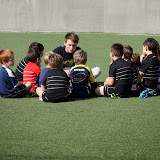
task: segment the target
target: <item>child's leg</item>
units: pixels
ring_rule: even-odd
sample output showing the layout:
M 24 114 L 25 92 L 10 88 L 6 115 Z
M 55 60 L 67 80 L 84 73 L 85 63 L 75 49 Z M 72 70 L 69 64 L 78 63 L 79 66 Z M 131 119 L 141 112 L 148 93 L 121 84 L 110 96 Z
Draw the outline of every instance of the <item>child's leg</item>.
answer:
M 68 76 L 71 68 L 72 67 L 66 67 L 62 69 L 66 72 L 66 73 Z
M 95 94 L 98 96 L 104 96 L 104 86 L 102 86 L 95 89 Z
M 29 91 L 32 87 L 32 83 L 31 82 L 27 82 L 23 84 L 25 85 L 27 90 Z
M 92 67 L 92 72 L 94 77 L 97 78 L 101 73 L 101 69 L 98 67 L 94 67 L 93 69 Z
M 39 97 L 39 100 L 42 100 L 42 93 L 45 91 L 42 91 L 41 87 L 37 87 L 36 92 Z
M 157 89 L 158 94 L 160 94 L 160 84 L 158 84 L 156 89 Z

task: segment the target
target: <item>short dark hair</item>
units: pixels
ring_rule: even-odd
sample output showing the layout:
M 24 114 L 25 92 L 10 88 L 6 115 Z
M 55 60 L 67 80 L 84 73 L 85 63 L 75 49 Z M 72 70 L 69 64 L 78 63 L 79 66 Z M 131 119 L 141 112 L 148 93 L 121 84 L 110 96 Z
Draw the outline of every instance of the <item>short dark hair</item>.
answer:
M 157 51 L 159 47 L 159 45 L 157 41 L 153 38 L 147 38 L 143 43 L 143 45 L 148 47 L 149 51 L 152 51 L 152 53 L 157 53 Z
M 133 52 L 133 51 L 132 47 L 128 45 L 124 45 L 124 50 L 123 54 L 124 54 L 126 59 L 131 59 Z
M 73 42 L 78 44 L 79 40 L 79 39 L 78 35 L 73 32 L 70 32 L 66 34 L 65 38 L 65 42 L 67 42 L 68 39 L 72 41 Z
M 30 62 L 34 62 L 38 59 L 36 58 L 40 58 L 41 53 L 40 50 L 39 50 L 36 48 L 32 49 L 34 48 L 30 48 L 28 51 L 27 58 Z
M 36 49 L 35 48 L 39 50 L 41 53 L 44 49 L 44 48 L 43 44 L 36 42 L 32 42 L 29 47 L 28 50 L 32 48 L 32 49 Z
M 111 52 L 113 52 L 116 57 L 122 57 L 124 49 L 122 44 L 118 43 L 113 43 L 115 44 L 112 44 L 111 48 Z

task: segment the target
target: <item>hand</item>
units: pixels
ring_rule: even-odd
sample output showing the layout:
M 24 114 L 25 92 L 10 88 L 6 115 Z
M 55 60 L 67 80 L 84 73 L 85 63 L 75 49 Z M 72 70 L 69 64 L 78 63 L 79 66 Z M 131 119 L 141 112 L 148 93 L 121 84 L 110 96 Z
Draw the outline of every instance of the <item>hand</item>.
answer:
M 140 57 L 140 62 L 142 63 L 145 58 L 147 55 L 148 54 L 142 54 Z

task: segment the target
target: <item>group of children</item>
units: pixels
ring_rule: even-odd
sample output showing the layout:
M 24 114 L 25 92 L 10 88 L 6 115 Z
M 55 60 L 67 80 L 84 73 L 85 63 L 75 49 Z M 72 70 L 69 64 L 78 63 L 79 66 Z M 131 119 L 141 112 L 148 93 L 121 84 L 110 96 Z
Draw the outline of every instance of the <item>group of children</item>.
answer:
M 41 43 L 34 42 L 29 46 L 27 55 L 17 66 L 15 73 L 9 68 L 14 65 L 14 52 L 8 49 L 0 50 L 0 61 L 2 64 L 0 71 L 0 96 L 7 98 L 21 98 L 27 96 L 39 96 L 39 100 L 46 102 L 57 102 L 68 101 L 70 97 L 81 97 L 85 98 L 94 95 L 98 96 L 117 97 L 140 96 L 141 98 L 145 98 L 151 95 L 156 95 L 160 90 L 160 76 L 159 71 L 160 55 L 159 44 L 155 39 L 151 38 L 146 39 L 143 44 L 143 53 L 141 56 L 137 53 L 133 53 L 133 50 L 131 46 L 118 43 L 113 44 L 110 49 L 110 55 L 111 61 L 109 71 L 109 76 L 102 85 L 98 85 L 95 78 L 99 76 L 101 72 L 100 67 L 89 68 L 91 67 L 86 66 L 87 58 L 87 52 L 78 47 L 79 37 L 74 32 L 66 33 L 64 44 L 63 46 L 58 47 L 52 51 L 48 52 L 44 55 L 44 62 L 47 67 L 41 70 L 41 60 L 44 51 L 44 47 Z

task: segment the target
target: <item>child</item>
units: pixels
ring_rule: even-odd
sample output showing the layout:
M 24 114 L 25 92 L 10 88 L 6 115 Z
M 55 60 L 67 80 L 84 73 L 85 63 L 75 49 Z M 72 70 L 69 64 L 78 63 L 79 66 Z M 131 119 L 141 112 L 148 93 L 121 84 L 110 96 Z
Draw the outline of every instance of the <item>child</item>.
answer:
M 26 66 L 29 62 L 29 61 L 26 56 L 25 58 L 21 60 L 21 61 L 17 66 L 15 73 L 15 74 L 17 81 L 23 81 L 23 71 Z M 28 50 L 31 48 L 33 49 L 37 49 L 41 52 L 41 56 L 43 56 L 44 46 L 41 44 L 37 42 L 32 42 L 29 47 Z
M 71 67 L 75 65 L 74 62 L 73 56 L 74 52 L 80 49 L 81 49 L 81 48 L 77 46 L 79 41 L 79 39 L 78 35 L 73 32 L 70 32 L 66 34 L 64 42 L 64 46 L 62 47 L 63 46 L 58 47 L 52 51 L 55 53 L 60 54 L 63 58 L 63 66 L 66 73 L 69 74 L 69 72 L 71 68 Z M 100 68 L 98 67 L 94 67 L 92 70 L 93 74 L 95 78 L 99 76 L 101 72 Z
M 42 52 L 41 52 L 37 49 L 36 48 L 34 49 L 30 48 L 27 55 L 27 60 L 28 58 L 29 62 L 26 66 L 23 71 L 23 83 L 27 82 L 28 81 L 32 83 L 32 89 L 31 87 L 30 92 L 33 92 L 33 96 L 35 91 L 36 91 L 36 87 L 35 85 L 38 75 L 41 70 L 39 66 L 40 66 L 41 62 Z
M 114 62 L 110 64 L 109 75 L 109 76 L 104 83 L 104 86 L 98 87 L 95 91 L 98 96 L 116 97 L 120 96 L 121 97 L 128 97 L 128 95 L 130 92 L 132 84 L 132 72 L 130 64 L 122 59 L 123 51 L 123 45 L 118 43 L 116 43 L 111 46 L 110 54 L 111 62 Z
M 69 93 L 68 91 L 69 87 L 69 78 L 65 72 L 62 68 L 63 68 L 63 59 L 61 55 L 57 54 L 51 54 L 49 60 L 49 65 L 51 69 L 46 73 L 42 81 L 42 85 L 36 89 L 36 93 L 38 94 L 39 98 L 39 100 L 42 100 L 46 102 L 57 102 L 68 101 Z
M 93 94 L 96 87 L 97 87 L 97 83 L 95 81 L 94 77 L 92 73 L 92 71 L 89 67 L 85 65 L 87 61 L 87 52 L 86 52 L 82 50 L 79 50 L 75 52 L 73 56 L 74 58 L 75 66 L 72 67 L 69 74 L 70 78 L 70 82 L 71 96 L 74 97 L 88 97 Z
M 0 61 L 2 64 L 2 66 L 0 70 L 0 95 L 1 97 L 10 98 L 21 98 L 26 96 L 31 88 L 32 84 L 29 82 L 27 82 L 24 84 L 21 83 L 16 80 L 14 72 L 9 68 L 14 65 L 14 52 L 8 49 L 5 49 L 0 51 Z
M 139 71 L 141 65 L 140 60 L 140 55 L 137 53 L 133 53 L 131 59 L 131 61 L 135 64 L 138 71 Z
M 133 50 L 131 46 L 127 45 L 124 45 L 124 50 L 122 58 L 130 64 L 131 66 L 133 76 L 132 85 L 132 89 L 138 89 L 136 87 L 136 83 L 138 75 L 138 71 L 136 67 L 135 62 L 134 64 L 131 60 L 133 54 Z
M 159 67 L 158 79 L 158 83 L 156 88 L 157 88 L 158 95 L 160 95 L 160 65 Z M 157 56 L 158 54 L 159 66 L 160 64 L 160 51 L 159 49 Z
M 51 66 L 50 63 L 50 57 L 53 56 L 51 55 L 56 53 L 52 52 L 47 52 L 44 57 L 44 62 L 46 66 L 46 68 L 45 68 L 41 71 L 40 72 L 37 79 L 36 84 L 37 87 L 41 87 L 41 85 L 43 78 L 47 71 L 51 69 L 50 66 Z
M 140 68 L 138 77 L 137 82 L 137 86 L 139 89 L 141 93 L 140 96 L 141 98 L 145 98 L 149 95 L 157 95 L 155 89 L 156 91 L 156 86 L 158 82 L 158 78 L 159 62 L 158 58 L 154 55 L 157 49 L 157 42 L 156 40 L 152 38 L 149 38 L 145 40 L 143 44 L 143 53 L 140 58 L 142 62 L 141 68 Z M 142 77 L 143 77 L 143 81 L 141 82 Z

